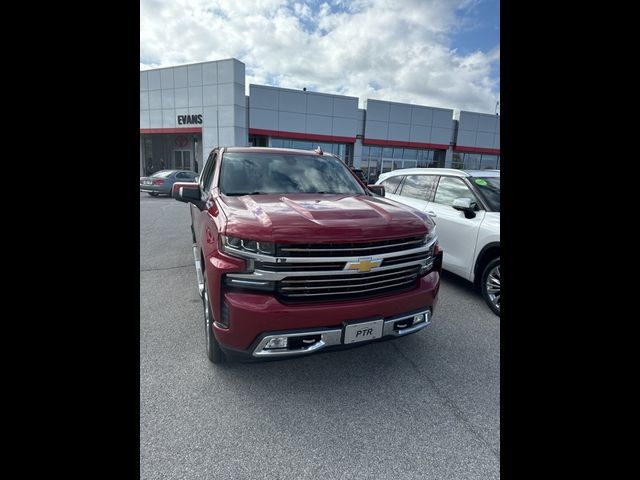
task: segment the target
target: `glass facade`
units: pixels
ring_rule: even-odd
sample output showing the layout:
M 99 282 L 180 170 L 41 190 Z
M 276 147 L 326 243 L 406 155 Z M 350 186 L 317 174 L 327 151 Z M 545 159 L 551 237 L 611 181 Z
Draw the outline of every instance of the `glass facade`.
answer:
M 500 169 L 500 155 L 484 154 L 461 152 L 453 152 L 452 168 L 468 170 Z
M 362 151 L 361 168 L 371 184 L 375 182 L 381 173 L 403 168 L 415 168 L 444 167 L 446 152 L 445 150 L 422 149 L 405 147 L 386 147 L 363 145 Z
M 353 164 L 353 144 L 347 143 L 342 143 L 322 142 L 310 140 L 302 140 L 282 138 L 276 138 L 272 137 L 270 140 L 270 146 L 278 148 L 290 148 L 308 150 L 312 150 L 320 146 L 323 152 L 332 153 L 341 158 L 347 165 L 352 166 Z

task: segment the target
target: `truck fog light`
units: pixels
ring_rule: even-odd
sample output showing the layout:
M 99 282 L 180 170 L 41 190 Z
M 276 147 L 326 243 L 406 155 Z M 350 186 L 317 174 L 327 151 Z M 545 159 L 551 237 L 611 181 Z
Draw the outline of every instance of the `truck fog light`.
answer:
M 264 348 L 265 349 L 270 349 L 287 348 L 288 341 L 288 337 L 272 337 L 267 343 Z
M 414 315 L 413 319 L 413 323 L 414 325 L 418 323 L 423 322 L 425 319 L 425 314 L 417 314 L 419 315 Z

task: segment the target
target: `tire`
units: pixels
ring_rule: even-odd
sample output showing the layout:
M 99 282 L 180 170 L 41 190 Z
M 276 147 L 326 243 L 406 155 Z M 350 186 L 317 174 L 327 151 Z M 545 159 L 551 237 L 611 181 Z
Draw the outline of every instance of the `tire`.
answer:
M 157 197 L 159 194 L 156 192 L 148 192 L 147 191 L 148 195 L 155 197 Z
M 205 337 L 207 357 L 214 364 L 221 364 L 226 362 L 225 355 L 215 337 L 212 330 L 212 326 L 214 321 L 211 311 L 212 311 L 209 300 L 207 282 L 205 276 L 204 283 L 204 290 L 202 298 L 203 304 L 204 317 Z
M 482 294 L 487 304 L 496 315 L 500 317 L 500 257 L 497 257 L 489 262 L 485 267 L 481 277 L 481 282 L 480 286 Z

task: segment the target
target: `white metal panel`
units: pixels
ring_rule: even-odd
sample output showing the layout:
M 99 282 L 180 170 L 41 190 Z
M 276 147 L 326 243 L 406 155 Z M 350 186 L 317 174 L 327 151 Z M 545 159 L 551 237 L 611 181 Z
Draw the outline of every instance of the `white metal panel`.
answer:
M 350 137 L 355 138 L 357 129 L 357 121 L 355 118 L 351 118 L 333 117 L 332 135 L 339 136 Z
M 452 128 L 444 128 L 433 126 L 431 130 L 431 134 L 430 143 L 442 144 L 447 145 L 451 142 L 452 134 Z
M 495 133 L 500 134 L 500 116 L 496 116 L 496 128 Z
M 389 103 L 373 100 L 368 100 L 367 105 L 367 113 L 366 117 L 367 119 L 367 124 L 370 120 L 375 121 L 379 121 L 388 122 L 389 116 Z
M 278 110 L 278 90 L 270 88 L 264 88 L 250 84 L 250 108 L 263 108 L 275 110 Z
M 389 117 L 389 121 L 395 123 L 400 123 L 407 124 L 411 123 L 411 105 L 404 105 L 390 104 Z
M 176 88 L 174 91 L 175 99 L 174 103 L 176 108 L 188 107 L 188 88 Z
M 217 107 L 203 107 L 203 126 L 212 127 L 217 127 Z
M 249 127 L 253 128 L 269 130 L 277 130 L 278 112 L 275 110 L 255 108 L 251 108 L 249 114 Z
M 233 83 L 234 93 L 234 104 L 246 108 L 246 100 L 245 89 L 244 85 L 237 83 Z
M 164 109 L 171 108 L 171 109 L 175 108 L 174 91 L 174 89 L 169 89 L 167 90 L 162 90 L 162 108 Z
M 223 60 L 218 62 L 218 83 L 234 83 L 234 61 L 230 60 Z
M 148 71 L 141 71 L 140 74 L 140 91 L 143 91 L 148 90 Z
M 278 130 L 283 131 L 296 132 L 301 133 L 305 133 L 305 115 L 300 113 L 286 112 L 280 111 L 278 115 Z
M 384 122 L 371 120 L 367 114 L 367 117 L 364 134 L 365 138 L 386 140 L 388 136 L 388 122 Z
M 238 127 L 245 129 L 247 128 L 246 121 L 246 115 L 247 111 L 246 107 L 238 105 L 233 105 L 234 115 L 234 119 L 233 126 Z
M 188 87 L 188 66 L 182 66 L 180 67 L 176 67 L 172 70 L 174 70 L 174 88 L 181 88 Z
M 358 99 L 353 97 L 349 97 L 333 96 L 333 116 L 340 117 L 358 119 Z
M 157 70 L 152 70 L 148 71 L 148 84 L 149 90 L 157 90 L 161 89 L 160 72 Z
M 162 107 L 161 90 L 151 90 L 153 91 L 149 91 L 149 109 L 161 109 Z
M 150 128 L 149 125 L 150 124 L 149 119 L 149 110 L 141 110 L 140 113 L 140 128 Z
M 197 86 L 195 87 L 189 87 L 188 91 L 189 99 L 189 107 L 201 107 L 203 103 L 203 86 Z
M 497 121 L 497 115 L 479 115 L 478 122 L 478 131 L 482 132 L 495 133 Z
M 333 100 L 332 96 L 311 93 L 307 93 L 307 111 L 309 114 L 320 115 L 326 115 L 331 116 L 333 113 Z
M 163 90 L 168 89 L 174 89 L 173 68 L 168 68 L 166 69 L 162 69 L 161 72 L 161 87 Z
M 148 91 L 141 91 L 140 94 L 140 110 L 148 110 L 149 108 L 149 104 Z
M 416 125 L 431 126 L 433 122 L 433 109 L 425 107 L 417 106 L 412 106 L 411 113 L 411 124 Z
M 229 127 L 234 126 L 234 105 L 226 105 L 224 106 L 218 106 L 218 125 L 220 126 Z
M 478 129 L 478 116 L 476 113 L 464 111 L 461 111 L 459 121 L 459 129 L 464 130 L 474 131 Z
M 234 82 L 242 85 L 244 91 L 245 81 L 245 63 L 235 60 L 233 61 L 234 75 Z
M 476 131 L 462 130 L 458 130 L 458 132 L 456 144 L 460 146 L 475 146 L 476 136 Z
M 174 109 L 162 109 L 162 128 L 176 128 L 176 114 Z
M 494 134 L 485 132 L 478 131 L 476 138 L 476 142 L 475 146 L 482 148 L 493 148 Z
M 278 109 L 281 111 L 301 113 L 306 113 L 306 94 L 302 92 L 283 91 L 285 90 L 279 92 L 279 100 Z
M 240 146 L 248 146 L 248 131 L 246 128 L 238 127 L 234 127 L 234 129 L 235 145 Z
M 235 146 L 235 129 L 232 125 L 231 127 L 219 127 L 219 140 L 220 146 Z
M 388 140 L 403 141 L 409 141 L 410 131 L 410 124 L 405 124 L 391 123 L 390 121 L 388 128 Z
M 233 105 L 235 100 L 234 93 L 234 83 L 227 83 L 225 84 L 218 84 L 218 105 Z
M 150 128 L 162 128 L 162 110 L 158 109 L 159 110 L 150 110 L 150 122 L 149 124 Z
M 432 126 L 452 129 L 453 115 L 453 110 L 443 109 L 433 109 L 433 121 Z
M 306 132 L 321 135 L 331 135 L 333 126 L 332 118 L 331 116 L 315 115 L 306 115 Z
M 188 86 L 200 86 L 203 84 L 202 79 L 203 72 L 202 69 L 202 64 L 198 64 L 196 65 L 192 65 L 188 66 Z
M 429 143 L 431 128 L 430 126 L 422 125 L 412 125 L 410 131 L 409 141 L 416 142 Z
M 203 64 L 203 84 L 205 85 L 218 84 L 218 71 L 217 62 L 210 62 Z
M 203 106 L 214 106 L 218 104 L 218 90 L 217 85 L 206 85 L 202 87 L 203 92 L 202 101 Z
M 500 134 L 498 133 L 499 134 L 494 134 L 493 144 L 493 148 L 500 149 Z
M 219 145 L 217 133 L 217 128 L 203 128 L 203 145 L 205 146 L 203 150 L 205 158 L 207 158 L 211 150 Z

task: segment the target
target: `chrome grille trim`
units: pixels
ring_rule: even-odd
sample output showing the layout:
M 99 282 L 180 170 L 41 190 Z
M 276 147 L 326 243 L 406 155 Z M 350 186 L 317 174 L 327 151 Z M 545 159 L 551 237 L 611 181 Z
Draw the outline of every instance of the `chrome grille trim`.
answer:
M 304 297 L 321 296 L 330 297 L 336 295 L 342 295 L 364 293 L 383 289 L 387 289 L 395 287 L 407 286 L 414 280 L 406 282 L 402 282 L 395 284 L 379 287 L 361 290 L 351 290 L 342 292 L 320 293 L 289 294 L 286 295 L 287 298 L 296 297 Z
M 320 271 L 281 271 L 275 272 L 257 269 L 252 273 L 229 273 L 225 275 L 230 278 L 272 281 L 280 281 L 287 277 L 302 277 L 325 276 L 329 275 L 336 277 L 347 275 L 354 275 L 354 270 Z M 417 260 L 401 264 L 378 267 L 371 272 L 381 272 L 404 267 L 419 266 L 425 265 L 432 257 L 422 260 Z
M 283 286 L 279 287 L 279 291 L 282 292 L 296 290 L 308 290 L 331 289 L 339 289 L 359 287 L 363 287 L 383 283 L 393 282 L 399 280 L 409 278 L 412 280 L 407 280 L 407 282 L 415 280 L 417 277 L 417 272 L 415 272 L 410 274 L 385 280 L 381 280 L 372 282 L 361 283 L 357 283 L 353 285 L 320 286 L 300 287 L 293 287 Z M 281 282 L 282 284 L 289 283 L 285 280 Z M 356 279 L 348 279 L 351 281 L 356 281 Z M 339 293 L 337 292 L 331 292 L 330 294 Z M 350 293 L 353 291 L 348 291 L 346 293 Z
M 347 278 L 343 279 L 333 276 L 329 279 L 319 279 L 297 280 L 286 280 L 287 283 L 298 283 L 319 282 L 345 282 L 354 280 L 354 278 Z M 367 279 L 378 278 L 393 275 L 400 272 L 393 272 L 389 273 L 377 274 L 377 271 L 372 272 L 377 275 L 371 275 L 365 278 Z M 411 267 L 415 267 L 404 271 L 408 272 L 414 269 L 416 266 Z
M 351 246 L 342 246 L 338 244 L 334 247 L 330 246 L 326 248 L 309 246 L 310 247 L 286 246 L 278 247 L 278 252 L 287 253 L 305 253 L 309 254 L 317 252 L 329 253 L 348 252 L 357 252 L 349 255 L 364 255 L 364 252 L 371 252 L 371 254 L 376 254 L 376 250 L 392 249 L 397 249 L 404 246 L 424 243 L 424 236 L 420 237 L 411 237 L 404 239 L 398 243 L 385 243 L 390 241 L 371 242 L 368 246 L 359 247 L 352 243 Z M 394 251 L 385 253 L 394 253 Z

